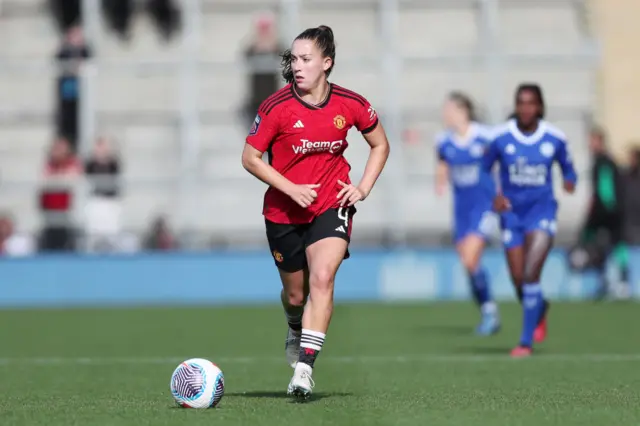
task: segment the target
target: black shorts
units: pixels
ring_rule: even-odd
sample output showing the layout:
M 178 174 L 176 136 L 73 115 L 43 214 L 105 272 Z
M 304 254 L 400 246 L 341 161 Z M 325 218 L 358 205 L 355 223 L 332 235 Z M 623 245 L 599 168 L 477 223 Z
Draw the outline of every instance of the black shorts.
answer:
M 267 237 L 271 253 L 278 268 L 286 272 L 297 272 L 307 267 L 306 248 L 320 240 L 331 237 L 343 238 L 349 244 L 352 225 L 352 218 L 356 211 L 355 207 L 347 207 L 343 208 L 330 209 L 316 217 L 310 224 L 280 224 L 265 220 Z M 349 257 L 348 249 L 344 259 Z

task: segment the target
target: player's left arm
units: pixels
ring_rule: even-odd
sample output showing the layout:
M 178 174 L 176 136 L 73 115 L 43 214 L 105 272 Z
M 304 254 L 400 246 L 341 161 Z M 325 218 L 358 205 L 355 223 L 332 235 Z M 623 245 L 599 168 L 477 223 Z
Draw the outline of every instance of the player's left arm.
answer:
M 381 173 L 387 161 L 390 151 L 390 147 L 385 130 L 379 121 L 376 111 L 367 102 L 360 110 L 356 118 L 355 123 L 356 128 L 362 132 L 364 138 L 371 148 L 370 152 L 363 175 L 357 186 L 349 185 L 339 181 L 343 188 L 338 195 L 341 200 L 341 204 L 351 206 L 357 202 L 365 199 L 370 193 Z
M 577 181 L 577 174 L 574 167 L 572 158 L 568 150 L 566 139 L 559 139 L 558 141 L 555 158 L 561 169 L 563 177 L 564 188 L 567 193 L 574 193 Z

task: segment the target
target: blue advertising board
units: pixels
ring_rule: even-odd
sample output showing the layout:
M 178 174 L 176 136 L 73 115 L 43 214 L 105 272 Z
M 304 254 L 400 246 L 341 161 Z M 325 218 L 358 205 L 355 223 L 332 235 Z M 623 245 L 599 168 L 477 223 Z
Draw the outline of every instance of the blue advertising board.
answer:
M 183 253 L 144 254 L 124 256 L 99 256 L 55 255 L 18 259 L 3 259 L 0 263 L 0 307 L 126 306 L 160 305 L 278 303 L 280 285 L 276 268 L 268 252 L 218 252 L 197 254 Z M 350 259 L 343 264 L 336 281 L 336 301 L 465 300 L 470 297 L 467 278 L 453 250 L 446 249 L 400 251 L 354 250 Z M 544 269 L 542 283 L 546 295 L 552 299 L 577 300 L 588 298 L 596 288 L 597 278 L 594 273 L 574 274 L 568 271 L 563 251 L 553 251 Z M 500 300 L 511 300 L 514 296 L 502 250 L 488 250 L 482 261 L 490 272 L 494 296 Z M 631 251 L 630 262 L 635 297 L 640 297 L 640 249 Z

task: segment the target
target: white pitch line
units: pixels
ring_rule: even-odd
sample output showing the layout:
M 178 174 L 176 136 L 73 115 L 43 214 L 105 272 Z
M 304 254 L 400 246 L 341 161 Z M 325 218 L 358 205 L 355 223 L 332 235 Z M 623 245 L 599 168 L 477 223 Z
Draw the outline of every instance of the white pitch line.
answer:
M 320 358 L 322 363 L 348 364 L 359 363 L 369 364 L 398 363 L 493 363 L 538 361 L 545 362 L 588 362 L 592 363 L 605 362 L 640 362 L 640 354 L 610 354 L 537 354 L 526 360 L 515 360 L 506 355 L 472 355 L 420 354 L 401 356 L 329 356 Z M 186 359 L 177 357 L 83 357 L 76 358 L 54 357 L 27 357 L 23 358 L 0 358 L 0 366 L 33 365 L 49 366 L 64 365 L 96 365 L 100 366 L 119 365 L 165 365 L 178 364 Z M 231 364 L 284 364 L 284 357 L 204 357 L 208 359 L 222 367 Z

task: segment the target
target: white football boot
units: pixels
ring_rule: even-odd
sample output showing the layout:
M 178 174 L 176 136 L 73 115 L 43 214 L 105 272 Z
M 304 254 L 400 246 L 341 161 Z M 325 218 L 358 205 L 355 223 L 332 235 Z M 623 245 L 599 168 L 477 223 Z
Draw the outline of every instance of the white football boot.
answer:
M 293 396 L 297 399 L 301 400 L 305 400 L 309 399 L 315 384 L 312 378 L 312 369 L 309 365 L 302 363 L 297 363 L 294 372 L 294 374 L 288 386 L 287 394 Z
M 291 367 L 291 368 L 295 368 L 299 357 L 299 353 L 301 340 L 301 330 L 297 331 L 293 330 L 289 327 L 287 337 L 285 343 L 285 351 L 287 362 Z

